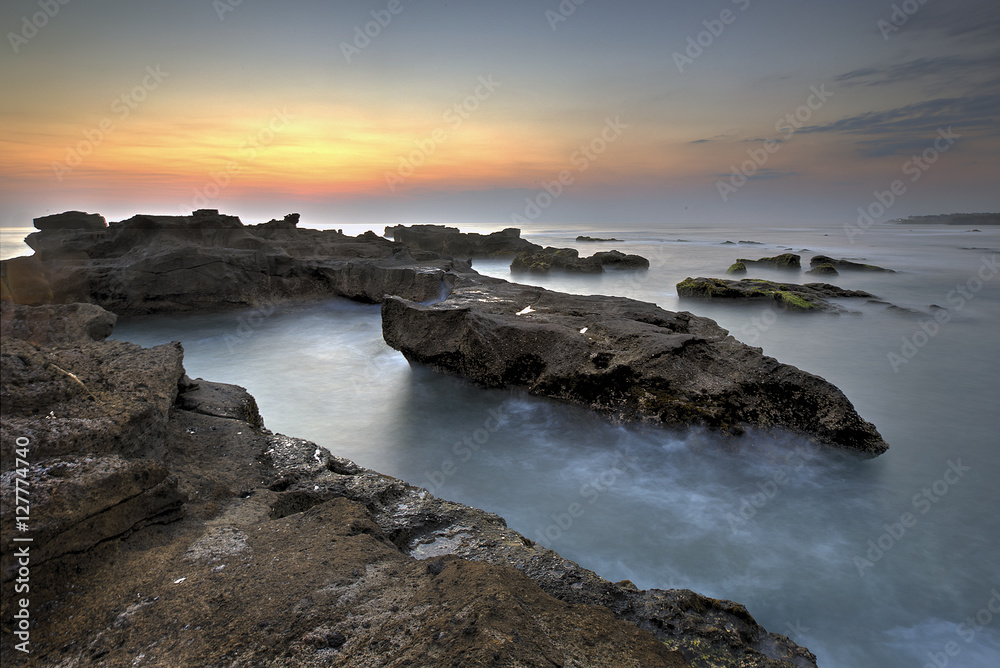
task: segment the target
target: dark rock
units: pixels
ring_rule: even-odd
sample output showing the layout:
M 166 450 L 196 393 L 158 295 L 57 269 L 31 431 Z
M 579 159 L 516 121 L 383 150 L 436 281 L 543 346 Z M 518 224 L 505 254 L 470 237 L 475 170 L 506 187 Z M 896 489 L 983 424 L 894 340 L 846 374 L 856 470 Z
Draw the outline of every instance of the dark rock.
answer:
M 596 257 L 580 258 L 577 249 L 565 248 L 546 247 L 535 251 L 523 252 L 513 259 L 510 266 L 511 272 L 547 273 L 552 270 L 576 273 L 602 273 L 604 270 L 602 265 Z
M 107 227 L 107 220 L 99 214 L 91 214 L 78 211 L 68 211 L 61 213 L 35 218 L 33 222 L 36 229 L 43 231 L 66 230 L 98 230 Z
M 839 272 L 833 264 L 825 263 L 823 264 L 815 264 L 812 269 L 804 272 L 808 274 L 825 275 L 839 275 Z
M 254 397 L 247 392 L 245 388 L 235 385 L 210 382 L 200 378 L 195 381 L 188 380 L 188 384 L 181 386 L 182 392 L 178 397 L 176 405 L 180 409 L 213 416 L 243 421 L 255 428 L 263 428 L 263 421 Z
M 0 262 L 0 297 L 4 302 L 15 301 L 20 304 L 31 305 L 49 304 L 53 299 L 53 293 L 48 281 L 44 265 L 36 257 L 16 257 Z
M 40 346 L 50 346 L 89 341 L 101 341 L 110 336 L 118 317 L 96 305 L 79 303 L 50 306 L 26 306 L 3 302 L 0 306 L 0 336 L 25 340 Z
M 168 344 L 147 349 L 121 341 L 81 342 L 58 348 L 42 348 L 27 341 L 4 337 L 0 363 L 3 379 L 0 395 L 0 448 L 13 453 L 17 436 L 31 439 L 33 461 L 84 455 L 101 456 L 120 455 L 127 458 L 162 458 L 169 410 L 178 393 L 178 382 L 183 375 L 182 350 L 179 344 Z M 14 462 L 5 458 L 3 471 Z
M 509 228 L 486 235 L 475 233 L 462 233 L 459 229 L 440 225 L 386 226 L 385 235 L 392 236 L 394 240 L 412 248 L 438 253 L 459 258 L 503 257 L 541 249 L 542 247 L 521 238 L 519 228 Z
M 870 299 L 875 297 L 868 292 L 847 290 L 826 283 L 795 284 L 781 283 L 760 279 L 743 279 L 738 281 L 716 278 L 689 278 L 676 285 L 679 297 L 709 300 L 715 299 L 748 302 L 770 302 L 788 311 L 837 312 L 843 310 L 828 301 L 831 298 L 863 298 Z
M 726 273 L 731 275 L 746 274 L 747 272 L 747 268 L 744 262 L 736 262 L 728 268 Z
M 512 272 L 546 273 L 553 270 L 577 273 L 602 273 L 605 267 L 624 270 L 648 269 L 650 263 L 644 257 L 631 254 L 627 255 L 616 250 L 599 252 L 589 257 L 581 258 L 577 249 L 547 247 L 536 251 L 520 253 L 512 262 L 510 268 Z
M 99 543 L 154 523 L 166 523 L 179 519 L 185 497 L 177 490 L 177 482 L 161 463 L 148 460 L 127 461 L 116 454 L 102 457 L 68 457 L 60 459 L 37 460 L 31 455 L 31 466 L 4 472 L 0 478 L 3 507 L 0 517 L 5 526 L 15 526 L 16 489 L 29 490 L 30 508 L 31 566 L 35 567 L 66 554 L 86 551 Z M 4 581 L 13 579 L 17 565 L 13 555 L 18 544 L 12 541 L 19 534 L 5 530 L 1 543 L 3 558 L 1 573 Z M 20 487 L 15 477 L 24 480 L 25 486 Z
M 614 238 L 604 238 L 585 236 L 581 235 L 576 237 L 576 242 L 620 242 L 624 240 Z
M 579 403 L 617 419 L 645 421 L 667 425 L 701 423 L 722 432 L 739 433 L 744 425 L 787 429 L 808 435 L 819 442 L 876 456 L 888 448 L 873 426 L 861 418 L 841 392 L 821 378 L 781 363 L 734 339 L 713 321 L 686 313 L 667 312 L 652 304 L 621 298 L 569 295 L 513 284 L 497 283 L 457 289 L 444 301 L 427 307 L 398 297 L 389 297 L 382 303 L 383 339 L 412 361 L 492 387 L 518 386 L 533 394 Z
M 340 296 L 377 303 L 385 293 L 400 294 L 422 301 L 439 298 L 466 268 L 434 254 L 417 257 L 404 247 L 370 233 L 353 239 L 338 232 L 297 228 L 298 214 L 289 214 L 284 220 L 245 227 L 237 217 L 218 214 L 215 210 L 199 210 L 191 216 L 136 216 L 99 230 L 38 231 L 27 239 L 36 256 L 3 261 L 3 299 L 25 304 L 92 302 L 120 315 L 204 309 L 254 307 L 281 301 Z
M 623 270 L 641 270 L 648 269 L 650 265 L 649 260 L 636 254 L 627 254 L 614 250 L 610 251 L 603 251 L 595 253 L 592 257 L 597 259 L 603 267 L 612 269 Z
M 801 258 L 798 254 L 786 253 L 772 257 L 766 257 L 755 260 L 745 259 L 737 259 L 737 263 L 743 262 L 746 265 L 754 265 L 765 266 L 780 269 L 799 270 Z M 739 242 L 742 243 L 750 243 L 748 242 Z
M 810 265 L 815 268 L 821 267 L 827 265 L 835 269 L 844 270 L 896 273 L 893 270 L 873 265 L 855 262 L 844 259 L 835 259 L 831 257 L 822 255 L 818 255 L 811 258 Z M 812 272 L 816 274 L 822 272 Z

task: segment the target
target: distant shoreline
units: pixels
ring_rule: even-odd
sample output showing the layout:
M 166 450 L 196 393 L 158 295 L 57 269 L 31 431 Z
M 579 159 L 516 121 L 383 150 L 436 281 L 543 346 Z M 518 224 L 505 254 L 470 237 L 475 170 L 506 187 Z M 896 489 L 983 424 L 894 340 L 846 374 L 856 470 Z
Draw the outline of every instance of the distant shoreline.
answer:
M 960 214 L 948 214 L 913 216 L 895 219 L 892 222 L 899 224 L 929 224 L 952 225 L 1000 225 L 1000 213 L 964 213 Z

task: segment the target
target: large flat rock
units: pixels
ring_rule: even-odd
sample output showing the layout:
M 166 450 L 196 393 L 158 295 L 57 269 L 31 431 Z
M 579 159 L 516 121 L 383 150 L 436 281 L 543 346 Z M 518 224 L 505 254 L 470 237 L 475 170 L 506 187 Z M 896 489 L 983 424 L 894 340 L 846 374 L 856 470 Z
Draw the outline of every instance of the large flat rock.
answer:
M 764 355 L 761 350 L 738 342 L 712 320 L 687 313 L 668 312 L 652 304 L 623 298 L 569 295 L 521 285 L 499 282 L 457 289 L 445 301 L 427 306 L 398 297 L 388 297 L 382 304 L 383 338 L 410 360 L 493 387 L 516 386 L 534 394 L 582 404 L 617 419 L 676 425 L 703 424 L 722 432 L 739 433 L 744 426 L 785 429 L 803 434 L 821 443 L 876 457 L 889 447 L 871 424 L 861 418 L 843 393 L 824 379 Z

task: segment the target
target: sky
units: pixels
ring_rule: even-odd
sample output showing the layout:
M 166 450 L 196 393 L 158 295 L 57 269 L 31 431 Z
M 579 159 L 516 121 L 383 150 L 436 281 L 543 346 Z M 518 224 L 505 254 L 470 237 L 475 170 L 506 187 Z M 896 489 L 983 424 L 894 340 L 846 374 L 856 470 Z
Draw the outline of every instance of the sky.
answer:
M 301 211 L 304 223 L 594 223 L 598 224 L 843 223 L 889 202 L 876 221 L 922 213 L 1000 211 L 1000 7 L 995 0 L 841 0 L 614 1 L 296 0 L 5 0 L 0 11 L 0 226 L 30 225 L 33 217 L 70 209 L 102 213 L 112 221 L 140 212 L 178 214 L 211 207 L 254 222 Z

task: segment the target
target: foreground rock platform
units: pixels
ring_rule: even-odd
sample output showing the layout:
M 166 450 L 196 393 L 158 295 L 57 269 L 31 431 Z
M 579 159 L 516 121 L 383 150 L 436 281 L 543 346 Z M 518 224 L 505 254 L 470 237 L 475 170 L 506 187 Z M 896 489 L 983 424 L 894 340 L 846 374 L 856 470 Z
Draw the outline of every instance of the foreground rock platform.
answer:
M 31 480 L 32 511 L 26 536 L 32 536 L 30 654 L 14 649 L 19 640 L 5 628 L 0 644 L 6 666 L 376 666 L 745 666 L 751 668 L 815 667 L 815 657 L 783 636 L 765 632 L 740 604 L 707 598 L 686 590 L 640 591 L 627 582 L 611 583 L 512 531 L 499 516 L 436 498 L 424 490 L 333 456 L 313 443 L 265 430 L 253 398 L 242 388 L 186 377 L 177 343 L 149 349 L 83 334 L 43 346 L 13 335 L 2 339 L 2 448 L 0 458 L 3 526 L 13 524 L 15 479 Z M 9 621 L 15 610 L 12 537 L 4 532 L 1 613 Z M 14 445 L 26 442 L 28 466 L 14 458 Z M 138 442 L 121 430 L 131 424 L 148 436 Z

